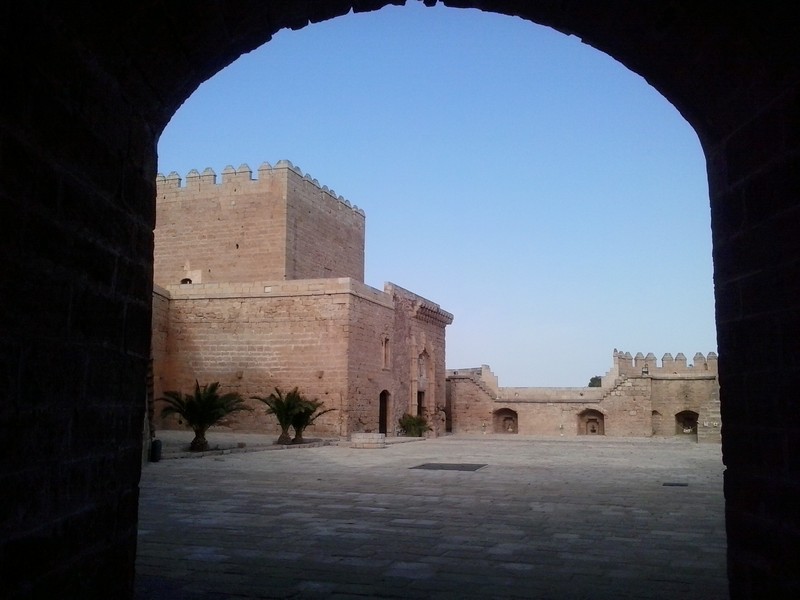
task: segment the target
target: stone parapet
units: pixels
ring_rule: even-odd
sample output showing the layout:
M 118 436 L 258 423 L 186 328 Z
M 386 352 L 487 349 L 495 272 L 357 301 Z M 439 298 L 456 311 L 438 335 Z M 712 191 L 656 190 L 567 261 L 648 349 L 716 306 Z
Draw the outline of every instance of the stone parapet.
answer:
M 195 169 L 190 170 L 186 176 L 186 185 L 182 187 L 180 175 L 174 171 L 165 176 L 161 173 L 156 174 L 156 182 L 158 193 L 164 195 L 163 201 L 174 201 L 180 197 L 169 192 L 209 190 L 214 185 L 212 195 L 217 196 L 241 192 L 241 185 L 248 185 L 254 188 L 264 184 L 271 176 L 281 174 L 285 177 L 292 176 L 313 186 L 332 200 L 337 201 L 348 208 L 364 217 L 364 211 L 356 205 L 352 205 L 348 200 L 331 189 L 324 185 L 288 160 L 280 160 L 274 167 L 265 161 L 257 170 L 258 178 L 254 179 L 252 169 L 246 164 L 241 164 L 237 170 L 231 165 L 226 166 L 221 175 L 221 181 L 218 182 L 216 172 L 208 166 L 202 173 Z
M 501 387 L 497 400 L 507 402 L 599 402 L 608 390 L 603 388 L 573 387 L 555 387 L 551 388 L 521 387 Z
M 383 289 L 387 294 L 394 295 L 410 303 L 412 313 L 413 317 L 423 322 L 429 323 L 441 326 L 445 326 L 453 323 L 454 315 L 444 310 L 437 304 L 402 287 L 387 281 Z
M 714 352 L 709 352 L 707 356 L 699 352 L 695 353 L 692 364 L 688 363 L 686 356 L 680 352 L 674 357 L 669 353 L 665 353 L 659 361 L 652 352 L 645 355 L 639 351 L 634 357 L 628 352 L 619 351 L 615 349 L 613 355 L 615 373 L 619 375 L 635 376 L 646 375 L 657 375 L 666 376 L 670 375 L 703 374 L 716 376 L 718 372 L 718 355 Z
M 351 278 L 344 278 L 282 281 L 261 281 L 242 283 L 174 284 L 163 287 L 173 300 L 216 299 L 251 298 L 272 297 L 270 298 L 349 294 L 389 308 L 393 307 L 392 297 L 387 294 Z

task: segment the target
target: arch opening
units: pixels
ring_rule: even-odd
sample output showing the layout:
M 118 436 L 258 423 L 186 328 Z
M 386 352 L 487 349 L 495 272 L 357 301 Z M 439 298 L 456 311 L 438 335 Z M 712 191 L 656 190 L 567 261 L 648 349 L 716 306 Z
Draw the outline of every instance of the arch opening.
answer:
M 781 314 L 784 331 L 795 330 L 791 281 L 796 281 L 796 227 L 786 234 L 774 222 L 793 224 L 786 217 L 797 195 L 787 154 L 796 155 L 794 146 L 779 146 L 778 140 L 796 144 L 796 36 L 783 35 L 792 19 L 783 10 L 721 13 L 675 9 L 672 3 L 640 3 L 627 16 L 608 4 L 582 16 L 566 3 L 513 3 L 520 16 L 575 32 L 635 65 L 637 72 L 660 85 L 699 129 L 709 156 L 709 175 L 717 200 L 714 204 L 720 330 L 726 341 L 724 398 L 731 421 L 726 433 L 730 522 L 729 569 L 733 593 L 758 597 L 758 587 L 767 585 L 776 597 L 797 587 L 796 571 L 779 548 L 792 540 L 784 529 L 783 496 L 797 474 L 773 468 L 786 460 L 773 442 L 787 431 L 779 418 L 789 406 L 784 390 L 792 387 L 791 373 L 782 373 L 780 361 L 753 365 L 753 356 L 736 342 L 745 338 L 777 353 L 785 340 L 774 334 L 774 316 Z M 220 17 L 158 4 L 143 8 L 138 19 L 122 21 L 97 13 L 89 28 L 82 22 L 85 13 L 51 3 L 45 12 L 37 2 L 14 8 L 19 30 L 32 32 L 27 41 L 12 35 L 11 74 L 19 80 L 8 90 L 14 100 L 39 100 L 44 108 L 49 91 L 54 99 L 33 124 L 27 102 L 9 102 L 4 142 L 20 150 L 18 163 L 9 160 L 8 172 L 25 163 L 56 183 L 70 185 L 81 180 L 81 197 L 100 206 L 112 201 L 127 205 L 110 229 L 96 225 L 87 236 L 51 209 L 53 185 L 6 188 L 14 198 L 3 206 L 10 221 L 31 222 L 31 214 L 84 242 L 100 257 L 102 244 L 92 234 L 127 229 L 134 221 L 147 224 L 150 182 L 145 180 L 154 162 L 153 137 L 200 81 L 284 27 L 297 27 L 348 12 L 351 2 L 285 2 L 278 11 L 273 3 L 232 3 L 224 9 L 231 36 L 216 35 Z M 143 373 L 148 341 L 130 339 L 122 350 L 114 334 L 122 320 L 110 318 L 104 335 L 87 328 L 104 355 L 93 355 L 53 326 L 43 336 L 36 327 L 45 299 L 30 308 L 6 297 L 10 336 L 20 336 L 13 347 L 8 379 L 12 397 L 25 399 L 22 368 L 16 376 L 14 364 L 48 374 L 48 384 L 38 387 L 42 402 L 71 396 L 88 408 L 114 389 L 118 402 L 100 419 L 108 424 L 108 432 L 98 432 L 91 420 L 73 418 L 64 430 L 97 444 L 97 454 L 113 441 L 118 466 L 95 474 L 110 474 L 102 490 L 94 490 L 81 519 L 92 527 L 81 527 L 91 560 L 113 557 L 72 572 L 104 574 L 86 585 L 117 580 L 119 592 L 130 586 L 130 566 L 119 570 L 119 556 L 130 556 L 136 517 L 124 516 L 113 529 L 122 532 L 111 543 L 92 536 L 92 530 L 112 531 L 96 513 L 117 513 L 120 497 L 135 498 L 138 473 L 129 460 L 132 433 L 114 424 L 135 422 L 141 412 L 141 383 L 134 377 L 96 377 L 100 372 Z M 29 259 L 20 254 L 20 267 L 7 270 L 13 276 L 27 276 L 30 282 L 62 283 L 52 265 L 66 265 L 62 248 Z M 64 464 L 97 459 L 87 454 L 76 454 L 55 429 L 30 428 L 27 448 L 62 448 Z M 752 431 L 745 408 L 755 398 L 762 398 L 779 424 Z M 54 507 L 37 525 L 38 532 L 71 531 L 75 513 Z M 134 309 L 131 298 L 146 306 L 148 284 L 132 280 L 124 301 L 104 292 L 103 305 Z M 77 84 L 85 87 L 82 110 L 75 110 L 70 94 L 64 94 L 62 67 L 74 65 Z M 118 264 L 146 265 L 147 251 L 145 242 L 133 248 L 114 246 Z M 100 261 L 70 279 L 76 295 L 89 290 L 80 277 L 90 281 L 103 272 Z M 43 48 L 66 59 L 34 64 L 26 45 L 46 40 Z M 85 384 L 70 395 L 75 352 L 84 352 Z M 40 587 L 58 591 L 64 569 L 56 562 L 51 572 L 41 572 Z M 91 323 L 97 315 L 97 303 L 74 303 L 75 322 Z M 128 59 L 121 61 L 106 40 L 124 38 Z M 741 316 L 741 290 L 761 289 Z M 173 27 L 162 35 L 151 26 L 168 12 Z M 8 539 L 27 541 L 29 530 L 21 526 Z M 510 5 L 487 0 L 473 3 L 488 10 Z M 64 121 L 74 145 L 56 138 Z M 160 68 L 146 83 L 130 75 Z M 101 79 L 108 88 L 108 94 L 89 94 Z M 98 127 L 98 114 L 123 116 Z M 737 212 L 744 208 L 757 220 L 757 229 Z M 12 254 L 22 248 L 17 236 L 8 236 Z M 42 455 L 19 456 L 27 468 Z M 189 67 L 185 55 L 177 56 L 180 47 L 193 49 Z M 741 535 L 752 523 L 760 535 Z M 146 63 L 156 54 L 163 57 L 155 67 Z M 52 342 L 56 333 L 64 343 L 62 351 Z M 764 389 L 764 378 L 774 378 L 775 384 Z M 86 153 L 73 152 L 84 139 Z M 120 165 L 117 176 L 104 166 Z M 619 31 L 629 31 L 633 35 L 619 40 Z M 35 521 L 36 503 L 27 501 Z M 757 445 L 765 452 L 744 452 Z M 49 35 L 58 26 L 64 35 Z M 763 506 L 772 507 L 765 519 Z
M 379 396 L 379 413 L 378 417 L 379 427 L 379 433 L 387 434 L 389 430 L 388 425 L 390 413 L 391 415 L 390 402 L 391 394 L 386 390 L 382 390 Z
M 350 15 L 335 22 L 379 17 L 385 20 L 395 20 L 402 25 L 405 13 L 420 13 L 436 27 L 436 18 L 452 13 L 475 19 L 475 24 L 487 19 L 487 30 L 504 22 L 518 23 L 520 28 L 514 31 L 515 39 L 543 37 L 549 41 L 555 39 L 564 41 L 563 50 L 568 53 L 581 53 L 582 59 L 594 54 L 590 67 L 600 69 L 598 77 L 602 77 L 612 71 L 619 72 L 612 84 L 619 85 L 618 97 L 623 97 L 637 91 L 637 86 L 649 90 L 628 107 L 613 106 L 613 98 L 604 99 L 603 106 L 579 111 L 574 118 L 559 118 L 536 103 L 541 93 L 527 95 L 519 81 L 537 81 L 541 87 L 561 85 L 563 81 L 558 78 L 541 80 L 550 73 L 539 71 L 546 67 L 538 63 L 528 63 L 528 53 L 534 54 L 535 47 L 523 47 L 525 63 L 517 66 L 515 73 L 504 80 L 498 75 L 492 79 L 496 95 L 520 100 L 513 107 L 481 108 L 482 97 L 469 104 L 475 94 L 465 89 L 455 101 L 443 96 L 443 87 L 434 88 L 434 92 L 448 108 L 445 112 L 455 115 L 452 120 L 440 118 L 447 127 L 432 130 L 428 121 L 414 124 L 425 111 L 412 115 L 412 122 L 404 122 L 400 106 L 416 105 L 418 97 L 402 95 L 410 85 L 394 90 L 396 98 L 384 101 L 382 94 L 385 83 L 363 83 L 338 68 L 336 76 L 344 79 L 339 82 L 326 78 L 325 69 L 316 69 L 310 63 L 308 78 L 318 87 L 342 86 L 348 84 L 379 109 L 360 114 L 358 119 L 345 122 L 350 132 L 364 129 L 364 121 L 381 124 L 380 129 L 370 128 L 370 136 L 363 139 L 373 145 L 379 137 L 373 131 L 388 131 L 392 142 L 385 145 L 387 155 L 393 156 L 389 170 L 373 160 L 370 166 L 372 188 L 350 187 L 352 182 L 364 179 L 361 157 L 369 153 L 367 148 L 349 147 L 354 136 L 343 129 L 329 130 L 323 110 L 302 100 L 302 109 L 291 106 L 298 103 L 297 97 L 316 96 L 291 87 L 289 82 L 282 96 L 294 98 L 285 104 L 269 104 L 278 114 L 291 109 L 301 117 L 305 112 L 316 115 L 306 128 L 341 140 L 337 153 L 347 159 L 340 163 L 329 159 L 315 148 L 324 149 L 326 144 L 309 142 L 302 145 L 297 143 L 298 136 L 291 131 L 279 133 L 278 124 L 263 136 L 274 136 L 274 146 L 281 155 L 264 156 L 262 151 L 244 152 L 237 148 L 237 156 L 245 155 L 256 161 L 286 158 L 299 162 L 322 181 L 340 188 L 357 201 L 364 202 L 368 220 L 367 247 L 372 248 L 366 257 L 365 282 L 376 287 L 381 285 L 387 276 L 409 283 L 409 289 L 416 290 L 419 277 L 426 271 L 416 267 L 431 262 L 430 257 L 435 256 L 440 264 L 456 264 L 465 260 L 487 277 L 497 292 L 494 297 L 503 308 L 488 316 L 482 310 L 463 310 L 448 332 L 449 358 L 455 366 L 467 366 L 477 361 L 486 362 L 487 358 L 462 349 L 475 346 L 469 344 L 469 332 L 487 326 L 487 319 L 492 319 L 491 327 L 504 334 L 486 342 L 488 356 L 500 354 L 510 365 L 502 370 L 492 361 L 493 367 L 508 385 L 523 386 L 535 385 L 576 386 L 585 384 L 585 367 L 575 364 L 575 360 L 596 364 L 599 356 L 605 357 L 608 352 L 607 342 L 599 342 L 593 350 L 586 344 L 580 344 L 579 359 L 574 348 L 565 350 L 564 355 L 576 356 L 574 361 L 551 361 L 555 349 L 564 343 L 555 332 L 548 339 L 532 331 L 532 320 L 514 299 L 527 296 L 525 290 L 519 289 L 519 274 L 507 258 L 486 259 L 480 256 L 489 251 L 470 237 L 447 241 L 439 224 L 446 222 L 451 225 L 447 230 L 468 231 L 468 237 L 474 234 L 475 215 L 466 215 L 466 226 L 462 230 L 455 221 L 461 211 L 448 210 L 447 202 L 438 200 L 452 195 L 461 196 L 463 203 L 476 202 L 490 194 L 498 198 L 507 198 L 513 208 L 505 210 L 499 202 L 496 209 L 485 211 L 480 218 L 487 232 L 528 238 L 525 232 L 526 214 L 519 214 L 522 206 L 538 206 L 530 212 L 540 217 L 546 206 L 566 204 L 578 198 L 615 197 L 608 210 L 618 211 L 613 218 L 615 223 L 631 223 L 632 232 L 617 231 L 618 238 L 610 240 L 609 236 L 593 236 L 604 228 L 597 220 L 605 218 L 593 212 L 588 221 L 596 221 L 594 227 L 585 222 L 575 246 L 585 248 L 577 254 L 592 256 L 593 266 L 583 261 L 587 272 L 582 272 L 583 266 L 574 269 L 574 279 L 565 286 L 558 283 L 559 277 L 542 258 L 550 252 L 537 252 L 544 249 L 534 246 L 519 249 L 519 262 L 529 262 L 540 278 L 552 276 L 549 294 L 537 294 L 543 320 L 557 317 L 567 304 L 576 321 L 574 327 L 589 330 L 594 322 L 603 319 L 602 311 L 591 303 L 578 303 L 575 299 L 582 296 L 569 290 L 615 261 L 619 248 L 619 238 L 625 238 L 627 245 L 643 247 L 673 244 L 669 236 L 652 230 L 646 234 L 640 233 L 646 223 L 662 223 L 658 216 L 646 217 L 651 209 L 663 217 L 665 204 L 671 207 L 666 211 L 670 216 L 691 214 L 683 202 L 691 195 L 682 192 L 664 193 L 664 181 L 689 181 L 683 173 L 652 173 L 658 181 L 651 191 L 642 189 L 630 196 L 621 194 L 619 189 L 600 192 L 601 186 L 611 181 L 640 181 L 646 177 L 645 170 L 632 167 L 641 153 L 623 154 L 600 167 L 597 159 L 614 154 L 608 146 L 601 145 L 589 150 L 593 143 L 588 143 L 585 133 L 592 123 L 609 123 L 604 135 L 591 136 L 607 139 L 635 130 L 637 136 L 648 136 L 648 148 L 660 151 L 676 139 L 660 141 L 646 123 L 674 119 L 681 127 L 681 134 L 689 132 L 681 144 L 691 137 L 693 161 L 697 164 L 691 175 L 697 179 L 700 198 L 694 204 L 694 213 L 706 220 L 707 182 L 701 149 L 694 134 L 676 110 L 649 86 L 599 49 L 581 44 L 577 38 L 571 38 L 536 24 L 535 20 L 519 21 L 500 13 L 484 14 L 441 6 L 430 9 L 417 5 L 398 7 L 384 6 L 384 10 L 378 10 L 366 15 Z M 674 284 L 670 284 L 667 273 L 659 273 L 658 285 L 644 287 L 650 290 L 660 289 L 689 290 L 700 289 L 695 280 L 687 281 L 687 269 L 702 268 L 701 282 L 704 297 L 689 301 L 685 294 L 675 293 L 680 300 L 675 302 L 656 293 L 650 298 L 626 296 L 619 310 L 630 310 L 632 315 L 646 310 L 645 306 L 657 302 L 665 306 L 663 320 L 684 319 L 705 313 L 705 328 L 712 331 L 709 339 L 713 339 L 713 310 L 709 224 L 698 222 L 698 235 L 703 236 L 705 248 L 696 247 L 692 251 L 686 243 L 678 245 L 672 261 L 664 268 L 672 273 Z M 302 31 L 282 33 L 269 42 L 270 53 L 287 64 L 290 59 L 289 49 L 296 50 L 301 45 L 288 45 L 291 38 L 307 35 L 316 30 L 334 30 L 330 21 L 302 28 Z M 386 184 L 393 178 L 391 171 L 399 162 L 420 181 L 447 181 L 439 188 L 429 183 L 429 193 L 406 192 Z M 509 152 L 499 155 L 486 141 L 508 130 L 519 130 L 520 137 L 510 139 L 505 148 L 521 148 L 520 140 L 541 140 L 541 146 L 526 146 L 526 152 Z M 431 144 L 429 154 L 423 154 L 428 146 L 420 147 L 413 139 L 423 131 L 427 139 L 448 140 L 457 134 L 464 151 L 449 152 L 439 143 Z M 351 60 L 371 66 L 366 71 L 392 72 L 394 67 L 400 75 L 407 75 L 411 67 L 404 63 L 393 63 L 379 68 L 359 54 L 359 50 L 368 51 L 353 46 Z M 466 281 L 456 279 L 441 292 L 432 287 L 434 299 L 447 307 L 452 289 L 452 297 L 464 298 Z M 654 273 L 646 251 L 629 259 L 627 269 L 638 278 Z M 527 346 L 528 359 L 507 357 L 503 351 L 503 342 L 500 338 L 507 336 Z M 578 104 L 584 100 L 577 95 L 582 88 L 573 82 L 587 74 L 582 71 L 579 76 L 571 77 L 569 84 L 553 93 L 569 98 L 568 104 Z M 546 139 L 537 120 L 548 119 L 561 123 L 573 123 L 576 129 L 567 129 L 560 136 L 548 130 Z M 571 212 L 559 223 L 581 222 L 581 214 L 589 215 L 592 208 L 573 203 Z M 201 158 L 205 163 L 189 162 L 182 171 L 189 168 L 202 168 L 203 164 L 210 164 L 217 168 L 231 159 L 223 155 L 217 161 Z M 272 63 L 260 63 L 257 49 L 246 57 L 250 69 L 256 70 L 260 65 L 268 64 L 271 72 L 278 67 Z M 229 99 L 234 75 L 245 73 L 234 69 L 230 78 L 219 84 L 219 92 Z M 348 41 L 331 35 L 314 39 L 318 48 L 327 48 L 334 39 L 344 46 Z M 426 244 L 408 244 L 403 232 L 414 229 L 426 240 Z M 379 189 L 383 207 L 403 206 L 403 210 L 375 209 L 370 199 L 376 195 L 375 189 Z M 514 118 L 494 123 L 481 112 L 514 114 Z M 226 120 L 225 138 L 233 138 L 236 127 L 233 121 L 237 114 Z M 204 127 L 184 125 L 185 130 L 197 141 L 198 129 L 207 129 L 210 124 L 206 118 Z M 245 130 L 254 128 L 252 115 L 262 113 L 263 107 L 252 111 L 240 129 Z M 401 45 L 400 32 L 386 42 L 393 48 L 412 50 Z M 641 114 L 639 121 L 616 121 L 620 113 Z M 549 180 L 547 173 L 554 173 L 558 165 L 569 165 L 566 173 Z M 342 108 L 331 121 L 344 120 L 355 110 Z M 515 187 L 530 190 L 522 196 L 503 181 L 516 180 Z M 609 109 L 601 120 L 596 119 L 593 110 Z M 383 248 L 404 247 L 404 252 L 384 252 Z M 581 181 L 591 182 L 591 191 L 577 186 Z M 569 253 L 562 249 L 555 250 L 565 262 Z M 491 58 L 492 63 L 514 63 L 507 57 L 503 60 Z M 508 315 L 517 315 L 517 324 L 509 324 Z M 339 60 L 326 56 L 324 60 L 340 66 Z M 477 35 L 488 36 L 481 28 L 474 28 Z M 170 126 L 178 127 L 180 119 L 177 115 Z M 162 158 L 167 155 L 161 139 L 160 146 Z M 205 91 L 201 89 L 191 98 L 190 103 Z M 489 174 L 484 181 L 479 181 L 477 174 Z M 280 71 L 275 77 L 286 79 L 285 71 Z M 302 57 L 306 62 L 313 63 L 314 56 Z M 638 139 L 627 148 L 634 148 L 643 140 Z M 565 297 L 558 297 L 558 289 L 565 289 Z M 165 170 L 176 168 L 171 163 L 163 165 Z M 443 279 L 449 276 L 446 269 L 439 275 Z M 450 154 L 458 159 L 444 163 Z M 507 92 L 500 85 L 504 81 L 509 85 Z M 642 220 L 633 226 L 635 214 Z M 369 106 L 358 104 L 360 110 L 366 111 Z M 457 79 L 451 83 L 454 87 L 462 85 Z M 705 306 L 701 311 L 696 307 L 699 301 Z M 465 80 L 478 73 L 467 72 Z M 557 218 L 546 227 L 556 227 Z M 403 152 L 404 148 L 417 148 L 412 152 Z M 583 164 L 595 165 L 587 169 L 581 169 Z M 684 301 L 695 306 L 678 306 Z M 686 327 L 697 332 L 703 327 Z M 565 190 L 572 185 L 576 186 L 560 193 L 559 185 Z M 645 116 L 652 109 L 652 120 Z M 539 372 L 531 371 L 531 362 Z M 419 205 L 414 204 L 417 197 L 421 199 Z M 388 129 L 397 121 L 396 129 Z M 653 200 L 642 203 L 643 197 Z M 422 211 L 426 218 L 417 217 Z M 440 65 L 441 59 L 431 64 Z M 657 322 L 643 317 L 644 321 Z M 420 157 L 412 159 L 409 154 Z M 210 137 L 207 146 L 212 146 Z M 535 160 L 527 159 L 532 154 Z M 550 368 L 539 366 L 549 364 Z
M 595 435 L 600 436 L 605 435 L 605 415 L 600 411 L 592 409 L 587 409 L 578 414 L 577 421 L 578 435 Z
M 517 412 L 509 408 L 502 408 L 497 410 L 493 414 L 493 432 L 500 434 L 517 434 L 519 430 L 519 418 Z
M 696 439 L 699 415 L 696 411 L 686 410 L 675 414 L 675 433 L 679 436 L 692 437 Z

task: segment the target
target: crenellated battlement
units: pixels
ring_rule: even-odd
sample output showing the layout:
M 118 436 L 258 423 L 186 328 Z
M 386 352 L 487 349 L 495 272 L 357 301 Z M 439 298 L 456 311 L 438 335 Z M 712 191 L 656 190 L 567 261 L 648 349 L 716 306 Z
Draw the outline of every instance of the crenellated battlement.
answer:
M 288 161 L 282 159 L 275 166 L 263 162 L 256 173 L 245 163 L 236 168 L 229 165 L 219 174 L 209 167 L 201 172 L 193 168 L 187 175 L 184 186 L 177 172 L 156 176 L 157 187 L 154 272 L 155 282 L 166 286 L 186 280 L 196 283 L 244 282 L 266 280 L 286 280 L 349 277 L 364 282 L 364 261 L 365 215 L 362 210 Z
M 663 376 L 693 374 L 698 375 L 718 375 L 718 355 L 714 352 L 710 352 L 706 355 L 696 352 L 690 365 L 684 353 L 679 353 L 673 357 L 671 353 L 665 353 L 659 361 L 652 352 L 645 355 L 639 351 L 634 357 L 630 352 L 625 352 L 614 349 L 613 357 L 615 374 L 625 376 Z
M 167 200 L 169 195 L 178 200 L 183 193 L 187 194 L 196 193 L 201 190 L 219 196 L 245 192 L 259 192 L 259 186 L 268 186 L 274 177 L 283 176 L 295 178 L 295 184 L 313 186 L 322 194 L 352 210 L 364 218 L 365 212 L 356 205 L 351 204 L 348 200 L 303 171 L 288 160 L 281 160 L 273 166 L 264 161 L 257 171 L 257 177 L 253 178 L 253 170 L 245 163 L 236 168 L 230 165 L 226 166 L 221 173 L 219 182 L 216 172 L 209 166 L 201 172 L 194 168 L 186 174 L 186 181 L 183 187 L 180 175 L 174 171 L 165 176 L 159 172 L 156 178 L 157 191 L 160 200 Z M 247 190 L 242 188 L 248 186 Z

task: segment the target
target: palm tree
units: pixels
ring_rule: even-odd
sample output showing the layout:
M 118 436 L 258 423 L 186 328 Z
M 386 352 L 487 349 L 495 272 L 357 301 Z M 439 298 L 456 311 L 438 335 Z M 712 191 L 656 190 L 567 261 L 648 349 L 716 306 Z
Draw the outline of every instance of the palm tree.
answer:
M 300 411 L 304 400 L 297 387 L 289 392 L 284 394 L 280 388 L 276 387 L 275 392 L 266 397 L 252 396 L 252 398 L 260 401 L 267 405 L 266 413 L 269 415 L 275 415 L 281 429 L 281 433 L 275 444 L 287 445 L 293 442 L 289 433 L 289 429 L 292 425 L 292 421 L 295 414 Z
M 303 397 L 300 408 L 293 416 L 291 424 L 295 431 L 295 436 L 291 444 L 299 444 L 304 442 L 303 437 L 304 430 L 314 422 L 319 417 L 329 412 L 336 410 L 335 408 L 320 410 L 324 403 L 317 400 L 308 400 Z
M 235 412 L 253 410 L 244 404 L 244 401 L 238 393 L 232 392 L 224 394 L 218 394 L 219 382 L 214 382 L 201 387 L 196 380 L 194 394 L 183 394 L 179 391 L 165 391 L 161 400 L 167 404 L 161 411 L 162 418 L 177 414 L 194 431 L 195 436 L 190 445 L 190 451 L 204 451 L 208 449 L 208 443 L 205 437 L 207 430 L 226 416 Z

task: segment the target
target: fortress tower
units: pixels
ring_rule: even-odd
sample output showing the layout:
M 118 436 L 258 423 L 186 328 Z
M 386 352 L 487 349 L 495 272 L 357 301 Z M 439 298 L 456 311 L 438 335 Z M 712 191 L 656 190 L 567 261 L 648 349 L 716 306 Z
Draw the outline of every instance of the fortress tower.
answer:
M 262 165 L 255 180 L 248 165 L 224 169 L 220 183 L 212 170 L 189 172 L 184 188 L 177 173 L 158 175 L 152 337 L 153 379 L 152 398 L 159 398 L 165 390 L 189 390 L 197 379 L 201 384 L 218 381 L 224 389 L 237 391 L 245 398 L 269 395 L 277 387 L 288 390 L 298 387 L 301 393 L 336 410 L 318 420 L 309 434 L 347 438 L 352 432 L 395 434 L 402 414 L 434 413 L 445 401 L 445 328 L 454 317 L 433 302 L 389 282 L 380 291 L 364 284 L 364 212 L 287 161 L 279 161 L 276 166 Z M 275 419 L 266 416 L 262 404 L 253 402 L 253 413 L 239 414 L 222 424 L 233 430 L 277 433 Z M 160 419 L 157 405 L 153 411 L 156 427 L 177 427 L 173 421 Z
M 364 271 L 365 216 L 363 211 L 301 171 L 289 161 L 281 160 L 273 167 L 265 162 L 258 170 L 258 179 L 253 179 L 251 169 L 246 165 L 224 168 L 219 184 L 214 170 L 190 171 L 182 188 L 180 176 L 174 172 L 157 178 L 157 226 L 155 231 L 154 282 L 163 286 L 185 282 L 198 283 L 263 281 L 347 277 L 363 283 Z

